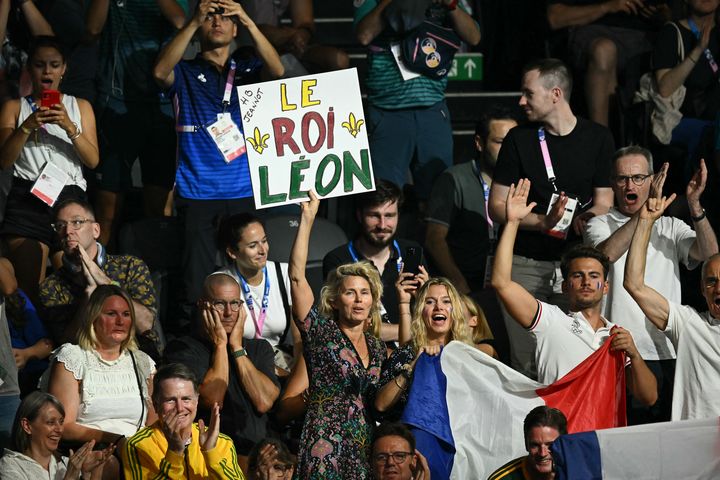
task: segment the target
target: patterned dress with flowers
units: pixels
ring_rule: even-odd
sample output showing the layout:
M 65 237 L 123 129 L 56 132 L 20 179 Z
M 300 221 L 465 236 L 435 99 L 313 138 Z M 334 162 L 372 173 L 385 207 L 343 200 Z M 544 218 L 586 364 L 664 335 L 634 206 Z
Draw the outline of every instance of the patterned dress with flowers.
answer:
M 372 478 L 369 458 L 374 422 L 371 416 L 369 403 L 376 392 L 382 364 L 386 357 L 385 347 L 380 341 L 369 333 L 365 333 L 369 356 L 368 368 L 364 367 L 359 355 L 350 340 L 340 329 L 336 321 L 322 317 L 314 306 L 300 328 L 309 378 L 308 403 L 300 450 L 300 462 L 295 478 L 336 480 L 355 479 L 359 480 Z

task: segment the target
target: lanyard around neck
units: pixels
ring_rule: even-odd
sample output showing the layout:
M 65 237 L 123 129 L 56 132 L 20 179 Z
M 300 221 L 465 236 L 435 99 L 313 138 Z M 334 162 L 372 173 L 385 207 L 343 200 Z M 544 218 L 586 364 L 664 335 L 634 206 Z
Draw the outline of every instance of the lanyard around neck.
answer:
M 263 274 L 265 279 L 264 292 L 261 304 L 261 312 L 256 316 L 253 299 L 251 293 L 249 285 L 241 273 L 236 264 L 235 268 L 237 275 L 240 280 L 244 298 L 252 319 L 255 326 L 255 338 L 262 338 L 262 331 L 266 319 L 269 302 L 270 284 L 269 277 L 267 273 L 267 266 L 263 267 Z
M 719 68 L 709 48 L 705 48 L 703 52 L 713 73 L 718 73 Z M 699 41 L 702 35 L 696 23 L 690 18 L 688 18 L 687 21 L 690 28 L 692 32 Z
M 226 81 L 224 94 L 222 103 L 223 109 L 223 114 L 226 110 L 230 103 L 232 88 L 234 84 L 234 80 L 236 69 L 236 64 L 235 60 L 231 58 L 230 61 L 230 67 Z
M 398 272 L 402 271 L 402 266 L 403 262 L 400 248 L 397 240 L 393 240 L 393 246 L 397 253 L 396 266 Z M 353 241 L 350 241 L 348 245 L 348 250 L 354 262 L 358 262 L 359 258 L 356 251 L 354 247 Z
M 538 127 L 538 137 L 546 171 L 548 179 L 552 185 L 555 192 L 557 192 L 557 188 L 555 182 L 556 178 L 546 140 L 545 131 L 544 127 Z

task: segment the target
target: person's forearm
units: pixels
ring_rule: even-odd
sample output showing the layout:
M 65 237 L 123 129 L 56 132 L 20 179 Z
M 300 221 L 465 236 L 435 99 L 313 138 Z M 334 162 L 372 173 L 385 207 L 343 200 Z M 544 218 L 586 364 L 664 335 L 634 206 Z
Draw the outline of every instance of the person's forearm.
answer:
M 109 8 L 109 0 L 91 0 L 91 2 L 86 17 L 85 23 L 87 35 L 91 38 L 98 38 L 101 34 L 107 19 Z
M 7 31 L 7 26 L 9 17 L 9 13 L 11 8 L 11 1 L 0 1 L 0 41 L 4 41 Z
M 589 24 L 611 12 L 609 2 L 604 2 L 581 6 L 567 5 L 560 3 L 548 6 L 547 11 L 547 18 L 551 29 L 556 30 L 573 26 L 581 26 Z
M 670 97 L 678 88 L 682 86 L 693 69 L 702 56 L 702 50 L 695 48 L 687 54 L 683 60 L 672 68 L 660 76 L 656 75 L 658 93 L 663 97 Z
M 99 163 L 99 151 L 97 145 L 93 145 L 86 137 L 85 133 L 81 133 L 79 136 L 72 140 L 71 140 L 77 154 L 83 165 L 93 170 Z
M 115 442 L 120 436 L 119 434 L 107 432 L 101 430 L 80 425 L 75 422 L 68 422 L 66 419 L 64 426 L 62 437 L 64 440 L 80 442 L 87 442 L 94 439 L 96 443 L 105 443 L 109 444 Z
M 52 351 L 53 346 L 51 341 L 47 338 L 42 338 L 32 346 L 24 349 L 29 356 L 28 360 L 43 360 L 47 358 Z
M 481 37 L 481 33 L 477 24 L 473 18 L 460 8 L 457 7 L 448 14 L 453 25 L 453 29 L 464 42 L 472 46 L 479 44 Z
M 383 13 L 393 0 L 380 0 L 376 7 L 358 22 L 356 26 L 356 37 L 359 43 L 364 46 L 368 45 L 384 30 L 387 23 L 384 17 Z
M 645 286 L 645 282 L 646 256 L 654 221 L 647 219 L 638 218 L 633 236 L 628 251 L 624 279 L 624 286 L 631 295 Z
M 260 31 L 271 44 L 275 47 L 278 52 L 284 53 L 288 52 L 286 46 L 294 34 L 294 28 L 280 25 L 281 26 L 277 26 L 266 24 L 259 24 L 257 26 Z
M 644 405 L 649 406 L 654 405 L 658 397 L 656 378 L 639 354 L 632 360 L 630 368 L 631 373 L 630 378 L 630 390 L 634 398 Z
M 38 9 L 34 2 L 29 0 L 22 3 L 20 8 L 26 20 L 30 32 L 32 36 L 54 36 L 53 29 Z
M 278 388 L 267 375 L 258 370 L 250 359 L 246 355 L 235 358 L 234 362 L 239 376 L 242 387 L 252 403 L 256 411 L 263 414 L 269 411 L 278 397 L 280 392 Z M 230 347 L 234 351 L 243 348 L 240 346 Z
M 164 87 L 169 86 L 168 79 L 173 72 L 174 68 L 182 59 L 187 47 L 191 41 L 195 33 L 200 26 L 200 22 L 193 16 L 189 22 L 182 28 L 177 33 L 173 38 L 163 49 L 160 53 L 153 70 L 153 75 L 157 83 Z
M 273 46 L 263 34 L 261 30 L 253 23 L 247 27 L 255 46 L 257 52 L 264 65 L 264 70 L 268 79 L 274 79 L 282 77 L 284 74 L 284 67 L 277 52 Z
M 199 388 L 200 400 L 205 407 L 210 408 L 216 403 L 222 407 L 229 382 L 229 364 L 226 344 L 222 344 L 215 346 L 213 351 L 211 365 L 205 375 Z
M 411 306 L 409 302 L 399 302 L 399 314 L 398 335 L 398 340 L 400 345 L 404 345 L 412 340 L 411 329 L 412 318 L 411 311 Z
M 608 256 L 611 263 L 613 263 L 618 260 L 621 256 L 627 252 L 633 237 L 639 216 L 635 213 L 627 222 L 614 232 L 605 240 L 597 245 L 597 248 Z
M 519 222 L 515 221 L 506 224 L 497 246 L 492 272 L 491 282 L 494 289 L 499 292 L 509 285 L 512 281 L 511 272 L 512 272 L 513 250 L 515 240 L 519 226 Z
M 136 329 L 139 335 L 153 328 L 155 317 L 154 313 L 149 308 L 142 304 L 134 300 L 133 301 L 133 306 L 135 311 L 136 321 Z
M 702 219 L 694 222 L 696 237 L 695 245 L 697 249 L 697 253 L 692 251 L 695 249 L 691 249 L 692 256 L 697 260 L 702 261 L 706 260 L 718 252 L 718 244 L 716 235 L 711 225 L 707 216 Z M 702 213 L 702 209 L 697 215 L 691 211 L 691 215 L 697 217 Z
M 375 399 L 375 409 L 380 412 L 386 412 L 396 404 L 400 399 L 404 391 L 406 391 L 410 386 L 410 381 L 403 375 L 398 375 L 381 388 L 378 392 Z
M 156 0 L 162 14 L 170 24 L 172 24 L 177 31 L 184 26 L 186 19 L 185 10 L 178 4 L 176 0 Z

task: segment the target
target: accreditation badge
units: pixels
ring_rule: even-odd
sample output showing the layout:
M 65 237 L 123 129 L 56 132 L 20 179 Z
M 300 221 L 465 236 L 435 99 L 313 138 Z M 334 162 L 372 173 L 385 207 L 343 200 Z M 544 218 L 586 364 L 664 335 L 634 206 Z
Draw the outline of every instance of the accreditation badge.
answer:
M 244 154 L 246 150 L 244 137 L 237 126 L 233 121 L 229 114 L 218 114 L 218 120 L 206 127 L 207 130 L 227 164 Z

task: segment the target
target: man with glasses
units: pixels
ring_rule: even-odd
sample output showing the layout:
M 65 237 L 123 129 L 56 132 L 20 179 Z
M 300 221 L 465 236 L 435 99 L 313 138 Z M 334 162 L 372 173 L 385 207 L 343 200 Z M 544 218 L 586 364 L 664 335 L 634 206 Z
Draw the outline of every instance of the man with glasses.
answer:
M 201 417 L 206 418 L 214 403 L 222 406 L 221 430 L 229 435 L 234 441 L 241 467 L 246 470 L 248 456 L 254 444 L 267 436 L 268 412 L 280 394 L 279 385 L 274 370 L 274 351 L 265 339 L 243 339 L 244 326 L 247 316 L 243 304 L 240 286 L 233 277 L 223 273 L 214 273 L 205 278 L 202 296 L 198 303 L 201 318 L 199 323 L 200 335 L 187 335 L 171 341 L 165 351 L 165 361 L 185 364 L 201 379 L 199 404 Z
M 668 168 L 666 163 L 658 174 L 653 174 L 653 161 L 650 151 L 638 146 L 630 146 L 618 150 L 614 155 L 612 181 L 616 204 L 608 213 L 591 219 L 584 233 L 585 242 L 595 246 L 606 254 L 612 263 L 609 276 L 610 286 L 602 314 L 632 332 L 639 353 L 656 376 L 659 390 L 659 401 L 652 407 L 644 408 L 631 398 L 628 421 L 633 424 L 670 420 L 676 351 L 669 339 L 652 325 L 640 308 L 623 287 L 624 275 L 627 253 L 642 208 L 649 196 L 662 191 Z M 699 199 L 705 188 L 708 173 L 702 160 L 699 169 L 688 184 L 686 191 L 688 208 L 696 231 L 679 219 L 663 215 L 654 225 L 646 259 L 649 268 L 645 279 L 647 284 L 670 301 L 679 304 L 681 300 L 680 262 L 692 269 L 718 251 L 717 239 Z
M 154 357 L 159 356 L 158 338 L 153 329 L 156 312 L 156 300 L 154 288 L 148 267 L 141 259 L 130 255 L 109 255 L 102 244 L 97 241 L 101 232 L 100 225 L 96 222 L 94 212 L 90 204 L 76 199 L 57 204 L 53 229 L 57 232 L 63 252 L 62 267 L 46 278 L 40 285 L 41 312 L 52 341 L 57 345 L 75 341 L 82 319 L 76 315 L 98 285 L 114 284 L 124 289 L 132 299 L 136 317 L 137 339 L 142 350 Z
M 375 430 L 371 460 L 375 480 L 430 480 L 430 470 L 426 459 L 415 447 L 415 439 L 412 433 L 405 425 L 398 423 L 384 423 Z

